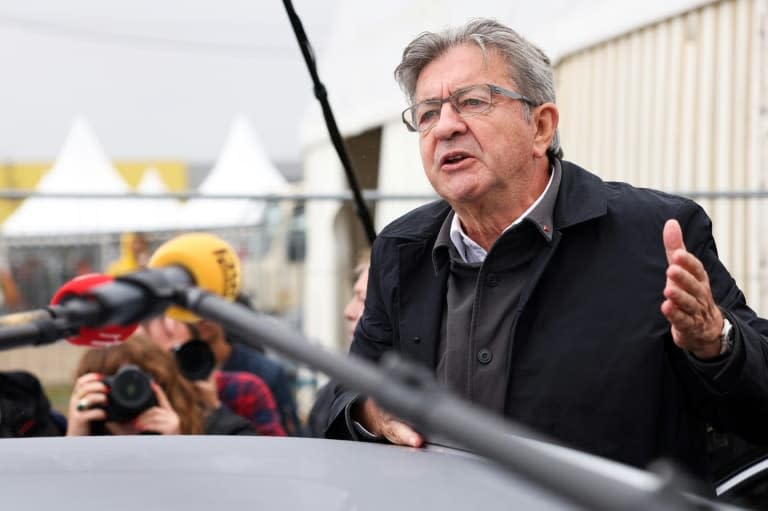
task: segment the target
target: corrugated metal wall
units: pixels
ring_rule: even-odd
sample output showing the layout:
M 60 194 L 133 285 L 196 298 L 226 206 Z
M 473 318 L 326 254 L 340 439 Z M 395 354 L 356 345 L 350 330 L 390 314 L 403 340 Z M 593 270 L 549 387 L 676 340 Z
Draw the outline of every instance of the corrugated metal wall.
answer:
M 766 173 L 765 136 L 766 97 L 765 82 L 765 0 L 729 0 L 710 4 L 564 57 L 555 65 L 561 133 L 566 158 L 587 166 L 606 180 L 620 180 L 677 193 L 752 191 L 764 190 Z M 768 273 L 766 269 L 768 223 L 765 219 L 766 203 L 765 199 L 720 197 L 697 199 L 712 217 L 720 255 L 747 296 L 750 304 L 763 315 L 768 314 Z

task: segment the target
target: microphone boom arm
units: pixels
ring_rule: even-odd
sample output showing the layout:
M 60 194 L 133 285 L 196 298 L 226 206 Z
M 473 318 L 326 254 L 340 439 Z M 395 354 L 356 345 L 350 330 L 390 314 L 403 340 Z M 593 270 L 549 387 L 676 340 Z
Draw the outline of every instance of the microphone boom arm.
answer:
M 370 212 L 363 199 L 361 191 L 342 137 L 339 131 L 327 94 L 326 88 L 320 80 L 315 62 L 313 50 L 307 37 L 300 19 L 294 9 L 291 0 L 283 0 L 284 5 L 312 80 L 315 97 L 320 104 L 332 144 L 336 151 L 346 176 L 349 188 L 352 194 L 357 214 L 370 244 L 372 244 L 376 236 Z
M 590 509 L 611 511 L 616 509 L 671 510 L 699 509 L 678 493 L 670 490 L 671 484 L 656 480 L 650 489 L 606 476 L 569 458 L 556 455 L 524 437 L 535 440 L 541 437 L 455 396 L 440 388 L 429 371 L 392 354 L 383 358 L 379 366 L 359 357 L 345 357 L 324 350 L 312 344 L 299 332 L 272 317 L 257 313 L 242 305 L 234 304 L 196 286 L 191 273 L 179 266 L 169 266 L 133 273 L 94 287 L 81 294 L 65 295 L 58 304 L 41 311 L 34 311 L 24 324 L 13 324 L 24 315 L 8 318 L 8 326 L 0 325 L 0 350 L 16 346 L 46 344 L 62 338 L 82 326 L 95 327 L 136 323 L 162 313 L 171 305 L 178 305 L 202 317 L 214 320 L 240 335 L 251 346 L 263 345 L 329 375 L 342 384 L 376 400 L 384 408 L 414 425 L 420 431 L 432 437 L 447 439 L 495 462 L 507 471 L 524 478 L 541 487 Z
M 558 494 L 589 509 L 612 511 L 617 509 L 676 510 L 697 509 L 694 505 L 660 481 L 655 491 L 639 488 L 617 479 L 608 478 L 577 463 L 551 453 L 520 437 L 535 439 L 542 437 L 454 396 L 440 388 L 429 371 L 394 355 L 383 359 L 380 367 L 358 356 L 342 357 L 311 344 L 306 337 L 272 317 L 255 312 L 241 304 L 235 304 L 195 287 L 189 287 L 174 295 L 177 304 L 200 316 L 216 321 L 239 334 L 246 343 L 258 348 L 262 344 L 292 359 L 328 374 L 341 383 L 375 400 L 386 409 L 412 424 L 422 432 L 451 440 L 496 463 L 509 472 L 527 479 L 540 487 Z

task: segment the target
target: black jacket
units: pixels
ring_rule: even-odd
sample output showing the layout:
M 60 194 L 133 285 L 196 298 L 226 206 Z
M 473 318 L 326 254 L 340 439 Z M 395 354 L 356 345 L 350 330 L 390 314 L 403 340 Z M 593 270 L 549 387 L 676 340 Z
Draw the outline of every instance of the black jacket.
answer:
M 220 405 L 219 407 L 207 413 L 204 426 L 204 434 L 211 435 L 259 435 L 253 426 L 250 421 L 239 415 L 224 405 Z
M 701 475 L 706 472 L 705 423 L 740 434 L 753 442 L 766 443 L 768 419 L 768 321 L 758 318 L 717 256 L 709 218 L 699 206 L 690 200 L 621 183 L 607 182 L 569 162 L 562 162 L 562 179 L 555 208 L 553 242 L 536 258 L 518 309 L 519 319 L 509 337 L 513 344 L 510 381 L 499 382 L 507 387 L 506 416 L 574 447 L 640 467 L 659 457 L 671 457 Z M 431 252 L 438 232 L 451 207 L 440 200 L 410 212 L 386 227 L 374 242 L 364 314 L 356 330 L 351 352 L 375 360 L 391 348 L 434 370 L 446 291 L 448 264 L 435 268 Z M 670 218 L 679 219 L 687 248 L 702 261 L 710 277 L 714 298 L 738 331 L 735 349 L 710 378 L 704 377 L 708 364 L 696 361 L 673 344 L 668 321 L 660 312 L 667 262 L 662 240 L 663 223 Z M 348 436 L 342 413 L 355 394 L 339 389 L 332 407 L 328 436 Z

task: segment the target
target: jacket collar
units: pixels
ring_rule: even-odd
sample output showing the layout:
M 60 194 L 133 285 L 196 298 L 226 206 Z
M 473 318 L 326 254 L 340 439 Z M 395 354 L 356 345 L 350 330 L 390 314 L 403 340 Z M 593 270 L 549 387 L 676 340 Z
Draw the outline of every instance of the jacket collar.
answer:
M 554 229 L 558 231 L 607 214 L 607 195 L 605 182 L 597 176 L 573 163 L 567 161 L 555 160 L 554 165 L 561 164 L 561 181 L 554 212 Z M 452 210 L 449 204 L 441 199 L 422 206 L 392 222 L 380 235 L 386 238 L 398 238 L 415 242 L 434 241 L 444 221 Z
M 605 215 L 607 211 L 607 200 L 606 183 L 597 176 L 571 162 L 561 161 L 562 171 L 562 180 L 555 207 L 554 224 L 555 229 L 560 231 L 577 224 Z

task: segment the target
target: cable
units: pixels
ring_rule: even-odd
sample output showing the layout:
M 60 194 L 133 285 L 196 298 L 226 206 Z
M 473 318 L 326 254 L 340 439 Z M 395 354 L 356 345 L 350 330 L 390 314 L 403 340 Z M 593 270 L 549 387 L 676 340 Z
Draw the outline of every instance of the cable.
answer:
M 314 93 L 321 106 L 330 137 L 341 163 L 347 179 L 349 188 L 352 194 L 358 217 L 366 234 L 370 245 L 374 241 L 376 234 L 370 212 L 365 203 L 342 137 L 338 129 L 327 95 L 327 90 L 319 78 L 315 61 L 314 52 L 304 30 L 300 19 L 296 13 L 290 0 L 283 0 L 284 5 L 295 34 L 314 86 Z

